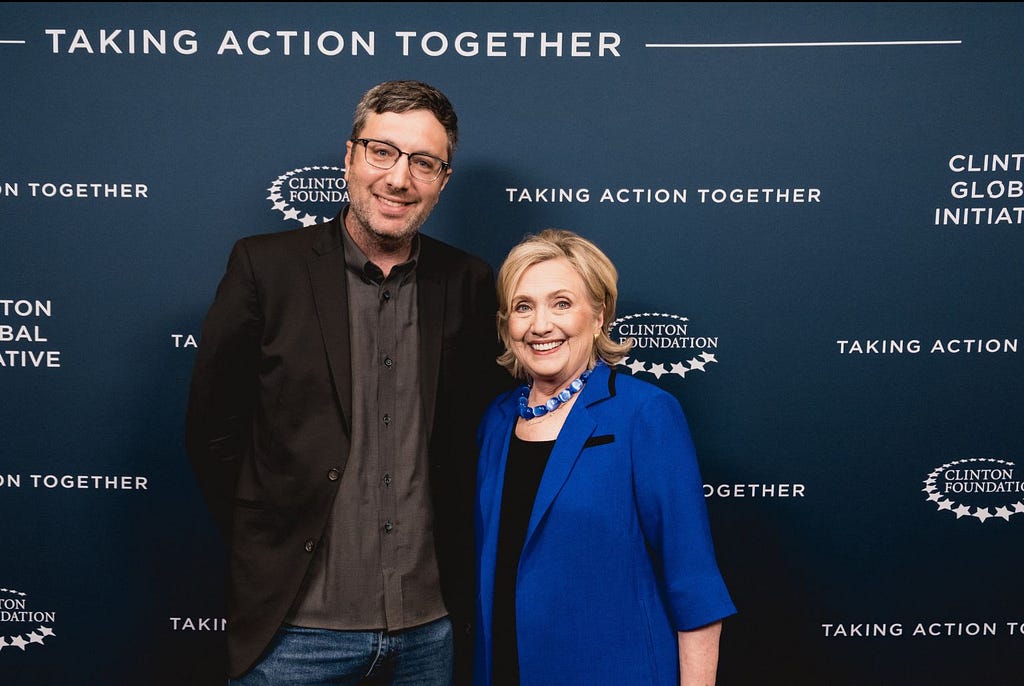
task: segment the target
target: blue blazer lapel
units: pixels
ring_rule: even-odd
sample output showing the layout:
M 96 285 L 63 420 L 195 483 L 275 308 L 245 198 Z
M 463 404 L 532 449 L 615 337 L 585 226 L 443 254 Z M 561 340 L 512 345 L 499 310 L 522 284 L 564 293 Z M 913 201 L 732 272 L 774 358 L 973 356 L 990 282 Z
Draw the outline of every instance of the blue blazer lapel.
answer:
M 485 441 L 481 446 L 481 458 L 479 462 L 477 508 L 476 530 L 481 533 L 476 542 L 479 565 L 479 625 L 477 629 L 483 638 L 478 647 L 483 650 L 486 675 L 490 675 L 495 570 L 499 532 L 500 514 L 505 472 L 511 435 L 515 424 L 516 394 L 512 393 L 508 400 L 500 405 L 494 419 L 488 421 Z
M 531 514 L 523 549 L 523 556 L 527 554 L 533 536 L 560 490 L 568 478 L 588 439 L 595 431 L 597 424 L 588 407 L 609 397 L 608 376 L 610 371 L 606 365 L 599 365 L 594 371 L 573 406 L 556 440 L 540 483 Z
M 480 491 L 478 500 L 483 531 L 489 532 L 487 539 L 481 542 L 484 546 L 484 553 L 492 568 L 495 560 L 497 537 L 505 472 L 511 435 L 514 428 L 514 410 L 516 403 L 514 396 L 511 401 L 503 404 L 495 421 L 497 430 L 489 431 L 485 443 L 480 447 L 483 457 L 480 461 L 479 468 Z

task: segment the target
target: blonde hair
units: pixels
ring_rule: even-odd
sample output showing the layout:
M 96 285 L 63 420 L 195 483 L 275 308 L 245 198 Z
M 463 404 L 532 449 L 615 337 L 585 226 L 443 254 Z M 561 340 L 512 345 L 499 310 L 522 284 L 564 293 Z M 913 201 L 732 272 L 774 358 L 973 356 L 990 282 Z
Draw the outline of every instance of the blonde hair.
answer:
M 582 279 L 595 315 L 603 310 L 602 329 L 595 338 L 591 354 L 591 366 L 599 358 L 609 365 L 615 365 L 624 357 L 632 345 L 632 341 L 615 342 L 608 335 L 609 326 L 614 319 L 617 296 L 617 271 L 611 261 L 595 244 L 579 235 L 567 230 L 549 228 L 525 238 L 509 252 L 497 275 L 497 296 L 498 300 L 497 329 L 506 350 L 496 361 L 517 378 L 526 378 L 526 372 L 512 351 L 509 330 L 509 319 L 512 295 L 524 272 L 532 266 L 549 260 L 565 258 Z

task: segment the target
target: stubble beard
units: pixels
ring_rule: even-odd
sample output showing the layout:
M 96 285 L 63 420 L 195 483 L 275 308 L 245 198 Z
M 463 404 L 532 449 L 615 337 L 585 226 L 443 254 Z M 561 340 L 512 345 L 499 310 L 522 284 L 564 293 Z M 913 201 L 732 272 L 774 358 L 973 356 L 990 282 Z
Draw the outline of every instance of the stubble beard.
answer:
M 430 213 L 409 218 L 410 222 L 396 232 L 392 230 L 385 231 L 376 226 L 374 220 L 365 208 L 357 204 L 350 204 L 350 211 L 355 221 L 355 227 L 365 240 L 381 252 L 392 253 L 408 247 Z

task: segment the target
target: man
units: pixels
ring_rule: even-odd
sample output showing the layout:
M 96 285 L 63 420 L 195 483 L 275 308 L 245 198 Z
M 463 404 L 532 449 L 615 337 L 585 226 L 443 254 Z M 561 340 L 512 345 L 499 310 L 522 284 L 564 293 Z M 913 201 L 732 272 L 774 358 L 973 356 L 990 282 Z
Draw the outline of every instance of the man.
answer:
M 468 633 L 473 610 L 472 511 L 476 459 L 475 430 L 485 405 L 509 381 L 494 361 L 498 350 L 493 272 L 483 261 L 418 232 L 452 175 L 451 160 L 457 141 L 457 117 L 447 97 L 428 84 L 398 80 L 373 87 L 359 102 L 345 160 L 349 206 L 330 222 L 310 227 L 237 241 L 203 327 L 192 380 L 186 424 L 187 447 L 198 481 L 230 547 L 228 634 L 229 674 L 236 684 L 450 684 L 454 641 L 457 681 L 470 670 L 472 640 Z

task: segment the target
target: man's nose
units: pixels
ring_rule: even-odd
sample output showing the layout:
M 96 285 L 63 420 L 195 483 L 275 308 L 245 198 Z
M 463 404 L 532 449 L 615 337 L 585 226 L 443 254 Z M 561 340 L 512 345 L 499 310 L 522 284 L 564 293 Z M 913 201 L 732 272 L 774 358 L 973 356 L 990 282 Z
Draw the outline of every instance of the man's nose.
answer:
M 402 152 L 397 161 L 387 172 L 385 176 L 387 183 L 395 188 L 407 188 L 411 182 L 410 158 L 407 153 Z M 401 159 L 404 155 L 405 160 Z

